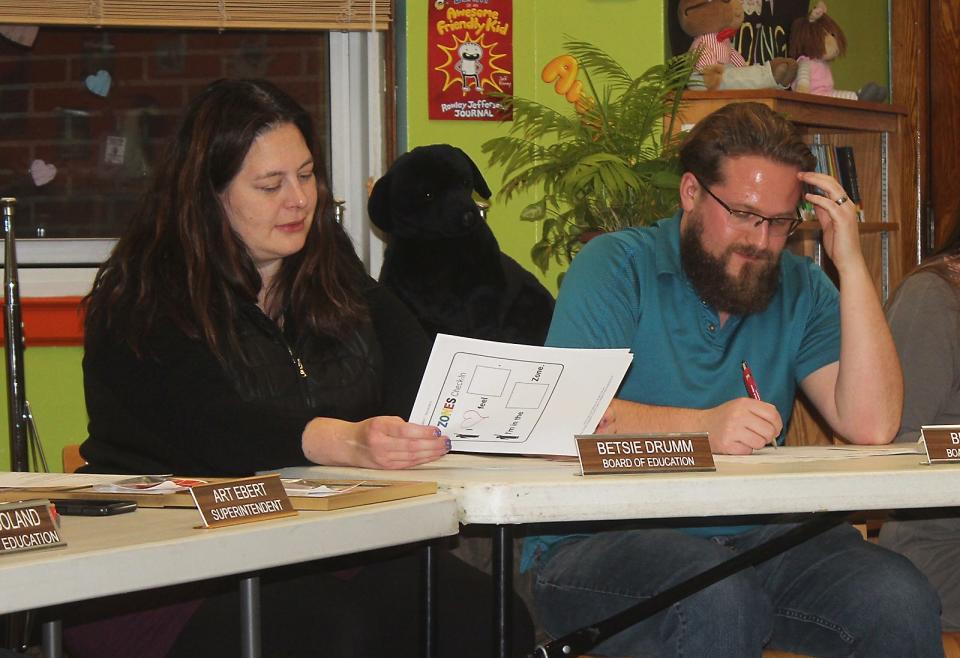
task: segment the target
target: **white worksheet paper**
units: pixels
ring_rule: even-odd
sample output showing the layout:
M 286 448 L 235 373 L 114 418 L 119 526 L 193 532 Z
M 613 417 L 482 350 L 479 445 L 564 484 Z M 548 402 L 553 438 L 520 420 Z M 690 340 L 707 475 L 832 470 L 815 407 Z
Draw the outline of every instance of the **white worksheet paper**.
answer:
M 410 418 L 412 422 L 438 426 L 450 440 L 455 451 L 519 454 L 576 455 L 574 435 L 592 433 L 615 394 L 633 357 L 627 349 L 580 349 L 540 347 L 481 340 L 438 334 Z

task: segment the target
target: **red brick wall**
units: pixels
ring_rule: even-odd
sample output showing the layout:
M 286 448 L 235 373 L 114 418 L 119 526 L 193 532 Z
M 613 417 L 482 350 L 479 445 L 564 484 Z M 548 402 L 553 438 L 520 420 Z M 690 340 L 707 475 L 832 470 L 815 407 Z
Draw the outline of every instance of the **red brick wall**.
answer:
M 175 129 L 177 118 L 189 99 L 209 82 L 220 77 L 266 77 L 287 91 L 312 113 L 322 140 L 328 132 L 326 38 L 323 33 L 291 32 L 235 32 L 152 30 L 107 30 L 42 27 L 31 49 L 0 38 L 0 196 L 17 196 L 17 236 L 34 238 L 41 227 L 48 237 L 114 237 L 123 224 L 160 151 Z M 55 180 L 41 187 L 36 186 L 28 170 L 35 159 L 57 166 Z M 87 89 L 84 80 L 102 69 L 113 77 L 108 95 L 102 98 Z M 105 162 L 105 149 L 110 136 L 126 138 L 124 164 Z

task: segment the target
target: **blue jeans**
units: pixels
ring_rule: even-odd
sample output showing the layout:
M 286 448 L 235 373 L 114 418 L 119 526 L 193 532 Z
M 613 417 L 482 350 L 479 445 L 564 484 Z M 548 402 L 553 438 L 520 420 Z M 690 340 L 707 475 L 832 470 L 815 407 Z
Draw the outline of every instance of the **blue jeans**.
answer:
M 614 656 L 760 657 L 764 647 L 817 656 L 861 656 L 873 658 L 922 658 L 943 656 L 937 594 L 922 574 L 905 558 L 863 540 L 857 530 L 843 523 L 755 567 L 728 577 L 599 644 L 594 652 Z M 789 524 L 768 524 L 738 535 L 701 538 L 673 529 L 614 530 L 566 541 L 552 549 L 535 565 L 534 598 L 540 622 L 553 638 L 610 616 L 792 528 Z

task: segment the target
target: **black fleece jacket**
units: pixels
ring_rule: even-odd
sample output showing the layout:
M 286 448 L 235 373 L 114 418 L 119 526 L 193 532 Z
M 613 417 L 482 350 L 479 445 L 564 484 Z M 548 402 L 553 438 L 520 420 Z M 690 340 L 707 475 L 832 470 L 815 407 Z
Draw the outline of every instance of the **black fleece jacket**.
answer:
M 301 450 L 301 435 L 308 421 L 317 416 L 356 421 L 379 415 L 408 416 L 429 354 L 429 342 L 413 315 L 388 291 L 372 282 L 366 294 L 372 321 L 343 342 L 298 331 L 288 324 L 283 332 L 254 305 L 243 309 L 237 327 L 247 362 L 222 366 L 202 342 L 190 339 L 170 325 L 156 327 L 141 359 L 123 344 L 105 335 L 86 335 L 83 367 L 89 434 L 80 451 L 89 464 L 82 470 L 105 473 L 168 473 L 203 476 L 245 476 L 256 471 L 308 463 Z

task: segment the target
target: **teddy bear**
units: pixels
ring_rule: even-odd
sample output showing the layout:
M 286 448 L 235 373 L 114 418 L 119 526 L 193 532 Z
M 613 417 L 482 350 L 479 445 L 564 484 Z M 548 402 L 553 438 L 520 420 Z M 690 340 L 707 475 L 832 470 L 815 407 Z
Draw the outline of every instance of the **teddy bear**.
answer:
M 852 100 L 861 100 L 880 102 L 886 99 L 886 89 L 873 82 L 869 82 L 858 91 L 835 89 L 829 62 L 846 53 L 846 40 L 843 30 L 827 13 L 826 2 L 818 1 L 806 17 L 800 17 L 792 23 L 789 40 L 789 54 L 798 60 L 798 73 L 790 88 L 796 91 Z
M 388 236 L 379 281 L 408 305 L 432 340 L 439 333 L 506 342 L 543 345 L 554 307 L 554 297 L 533 275 L 501 251 L 497 241 L 472 193 L 488 200 L 492 193 L 475 163 L 462 149 L 446 144 L 419 146 L 399 157 L 373 186 L 367 206 L 372 223 Z
M 695 68 L 702 77 L 696 76 L 691 86 L 703 85 L 709 90 L 779 88 L 787 88 L 796 77 L 797 63 L 793 58 L 777 57 L 763 64 L 746 65 L 745 60 L 731 43 L 744 19 L 743 0 L 706 1 L 702 0 L 680 0 L 678 7 L 678 19 L 683 32 L 694 38 L 689 51 L 699 53 Z

